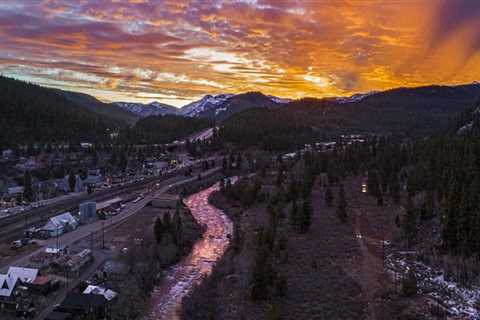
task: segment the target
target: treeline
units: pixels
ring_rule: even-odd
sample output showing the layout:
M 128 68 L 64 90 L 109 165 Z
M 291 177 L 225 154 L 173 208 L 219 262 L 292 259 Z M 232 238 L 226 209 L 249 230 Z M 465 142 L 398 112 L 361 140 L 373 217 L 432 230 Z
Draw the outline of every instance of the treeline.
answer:
M 210 120 L 201 118 L 198 119 L 172 115 L 164 115 L 162 116 L 150 116 L 139 120 L 132 128 L 124 128 L 119 135 L 119 140 L 123 143 L 157 144 L 170 143 L 178 139 L 183 138 L 203 129 L 213 126 L 213 124 Z
M 365 174 L 368 178 L 366 182 L 368 193 L 377 199 L 378 205 L 384 205 L 386 196 L 397 204 L 402 204 L 405 209 L 405 213 L 396 217 L 396 222 L 401 231 L 406 247 L 415 248 L 421 241 L 424 245 L 426 239 L 429 243 L 427 255 L 457 257 L 458 261 L 449 263 L 458 267 L 451 267 L 458 270 L 457 275 L 465 280 L 474 275 L 472 265 L 478 265 L 480 254 L 480 119 L 478 108 L 469 110 L 462 114 L 449 129 L 428 138 L 414 141 L 396 141 L 390 138 L 379 138 L 364 144 L 348 146 L 329 155 L 328 168 L 329 179 L 350 175 Z M 429 235 L 427 240 L 423 231 L 427 231 Z
M 466 107 L 474 104 L 480 92 L 480 85 L 467 85 L 450 87 L 444 86 L 431 86 L 415 88 L 400 88 L 376 94 L 355 102 L 339 104 L 336 100 L 307 98 L 296 100 L 284 106 L 276 108 L 254 108 L 235 114 L 223 122 L 218 134 L 223 141 L 237 144 L 242 147 L 259 147 L 266 150 L 273 151 L 296 149 L 306 143 L 338 137 L 341 134 L 392 134 L 403 137 L 416 138 L 425 136 L 447 128 L 451 120 Z
M 162 280 L 159 276 L 168 268 L 180 261 L 181 257 L 188 253 L 203 231 L 190 214 L 178 204 L 174 213 L 165 212 L 162 216 L 155 218 L 154 223 L 143 225 L 142 239 L 136 238 L 134 234 L 130 235 L 132 245 L 128 247 L 128 251 L 124 254 L 123 261 L 128 269 L 129 278 L 113 282 L 114 288 L 121 293 L 112 311 L 113 319 L 138 319 L 146 310 L 148 306 L 144 302 L 150 298 L 153 288 Z
M 92 142 L 108 140 L 109 129 L 115 128 L 117 124 L 83 108 L 68 100 L 53 90 L 36 85 L 0 76 L 0 128 L 2 128 L 0 138 L 0 148 L 9 147 L 20 144 L 42 143 L 77 142 L 86 141 Z
M 480 254 L 480 130 L 479 123 L 474 121 L 469 132 L 459 136 L 456 132 L 434 138 L 424 142 L 420 142 L 412 146 L 413 168 L 410 172 L 408 183 L 408 196 L 415 199 L 422 197 L 422 204 L 415 215 L 422 220 L 436 218 L 440 219 L 442 226 L 442 232 L 443 248 L 465 256 L 476 255 Z
M 268 151 L 284 150 L 294 148 L 311 139 L 313 132 L 311 128 L 296 121 L 295 116 L 281 109 L 253 108 L 234 115 L 224 122 L 218 133 L 220 141 L 235 143 L 241 147 L 247 147 L 256 146 Z

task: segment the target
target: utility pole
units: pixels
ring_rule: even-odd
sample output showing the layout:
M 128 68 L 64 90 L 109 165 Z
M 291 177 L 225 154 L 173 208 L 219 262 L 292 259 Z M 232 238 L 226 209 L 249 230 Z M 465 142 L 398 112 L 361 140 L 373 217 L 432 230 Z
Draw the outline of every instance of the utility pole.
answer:
M 26 215 L 25 220 L 25 236 L 27 236 L 28 232 L 27 234 L 28 228 L 28 218 Z
M 56 228 L 56 243 L 57 253 L 59 249 L 59 227 L 57 223 Z
M 385 235 L 383 235 L 382 240 L 382 255 L 383 267 L 385 270 Z
M 104 231 L 104 227 L 105 223 L 106 222 L 102 221 L 102 249 L 105 249 L 105 242 Z

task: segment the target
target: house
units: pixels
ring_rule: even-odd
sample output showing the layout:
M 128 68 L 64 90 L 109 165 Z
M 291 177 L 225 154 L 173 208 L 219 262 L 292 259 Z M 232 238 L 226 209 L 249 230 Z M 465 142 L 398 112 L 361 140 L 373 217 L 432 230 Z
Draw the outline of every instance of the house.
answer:
M 32 157 L 21 163 L 17 163 L 15 166 L 16 169 L 21 172 L 32 171 L 42 168 L 44 165 L 39 161 L 35 158 Z
M 90 285 L 88 285 L 86 289 L 83 292 L 83 294 L 93 294 L 102 295 L 106 300 L 110 301 L 116 298 L 118 294 L 115 291 L 98 286 Z
M 2 150 L 2 158 L 5 159 L 9 159 L 13 157 L 14 153 L 12 149 L 6 149 Z
M 9 267 L 8 272 L 7 274 L 16 277 L 22 284 L 26 284 L 33 283 L 37 277 L 38 275 L 38 269 L 29 268 L 17 267 Z
M 101 175 L 92 175 L 90 174 L 82 181 L 82 185 L 93 185 L 95 186 L 101 184 L 103 180 Z
M 93 260 L 93 255 L 90 249 L 84 249 L 84 250 L 70 257 L 70 258 L 67 262 L 63 264 L 64 270 L 68 271 L 72 276 L 76 277 L 80 276 L 81 272 L 83 272 Z
M 37 276 L 35 280 L 31 283 L 29 283 L 27 287 L 33 291 L 39 293 L 44 294 L 44 295 L 49 293 L 58 289 L 60 285 L 60 281 L 56 279 L 52 279 L 48 276 Z
M 70 212 L 67 212 L 50 218 L 44 227 L 41 228 L 41 232 L 45 233 L 48 237 L 54 237 L 75 229 L 78 227 L 78 221 L 72 216 Z
M 19 194 L 23 194 L 24 188 L 21 186 L 14 186 L 16 187 L 11 187 L 7 189 L 8 196 L 12 196 L 11 197 L 15 196 Z
M 29 262 L 30 266 L 40 269 L 46 269 L 52 262 L 55 258 L 55 256 L 56 255 L 45 252 L 41 252 L 37 254 L 30 257 Z
M 93 148 L 93 144 L 88 142 L 81 142 L 80 145 L 81 148 L 84 149 L 88 149 Z
M 17 284 L 18 280 L 18 279 L 15 275 L 9 274 L 0 274 L 0 298 L 1 300 L 5 300 L 11 298 Z
M 67 313 L 77 316 L 89 316 L 94 319 L 102 319 L 105 315 L 105 310 L 107 305 L 109 301 L 102 295 L 92 294 L 86 294 L 75 293 L 68 295 L 65 299 L 57 309 L 56 311 Z

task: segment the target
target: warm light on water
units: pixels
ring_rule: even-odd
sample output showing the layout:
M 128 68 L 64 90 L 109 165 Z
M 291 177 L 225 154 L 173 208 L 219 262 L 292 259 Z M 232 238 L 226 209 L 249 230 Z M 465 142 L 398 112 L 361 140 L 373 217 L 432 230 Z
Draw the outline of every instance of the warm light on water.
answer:
M 191 196 L 184 200 L 185 205 L 190 209 L 195 220 L 200 224 L 205 226 L 206 230 L 202 238 L 194 246 L 191 253 L 175 266 L 168 270 L 161 286 L 157 287 L 153 292 L 151 301 L 152 309 L 147 319 L 180 319 L 179 311 L 181 306 L 181 301 L 204 276 L 210 275 L 216 262 L 223 256 L 229 244 L 229 235 L 232 234 L 233 226 L 229 218 L 220 210 L 209 204 L 208 199 L 211 194 L 219 189 L 219 184 L 215 185 Z

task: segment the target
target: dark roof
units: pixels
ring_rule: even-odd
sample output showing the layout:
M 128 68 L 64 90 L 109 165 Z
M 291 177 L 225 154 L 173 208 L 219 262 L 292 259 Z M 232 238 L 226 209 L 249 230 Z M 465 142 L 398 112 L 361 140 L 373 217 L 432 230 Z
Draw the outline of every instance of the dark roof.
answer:
M 65 313 L 56 311 L 52 312 L 44 319 L 47 320 L 65 320 L 70 318 L 70 314 L 69 313 Z
M 103 295 L 87 294 L 82 294 L 74 293 L 76 294 L 71 294 L 65 298 L 60 307 L 67 308 L 79 308 L 81 309 L 93 307 L 100 307 L 108 303 L 108 302 Z

